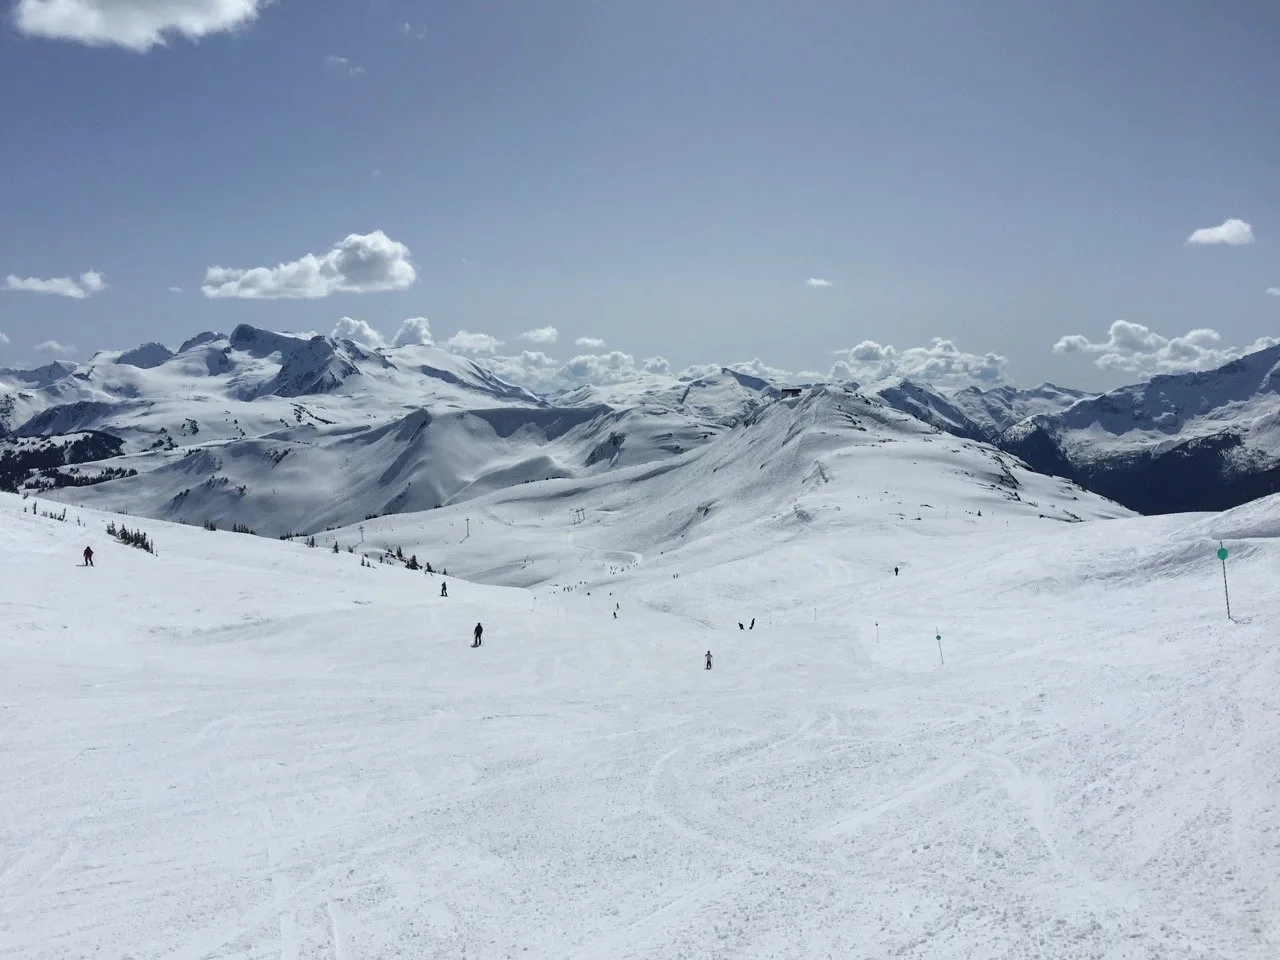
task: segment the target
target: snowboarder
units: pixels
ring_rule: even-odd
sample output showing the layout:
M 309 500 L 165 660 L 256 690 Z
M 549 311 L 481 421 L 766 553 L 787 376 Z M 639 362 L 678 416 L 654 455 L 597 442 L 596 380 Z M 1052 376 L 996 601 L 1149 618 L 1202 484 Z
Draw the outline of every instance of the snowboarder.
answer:
M 755 618 L 753 617 L 750 622 L 749 628 L 747 629 L 754 630 Z
M 712 662 L 713 658 L 711 652 L 708 650 L 705 655 L 705 670 L 712 670 Z
M 83 552 L 84 564 L 87 567 L 93 567 L 93 549 L 87 545 Z
M 615 610 L 612 615 L 615 620 L 617 619 L 617 611 Z
M 479 647 L 482 643 L 483 628 L 481 623 L 477 622 L 473 632 L 473 638 L 474 636 L 472 647 Z
M 441 591 L 440 596 L 447 598 L 447 583 L 442 582 L 441 587 Z
M 894 570 L 895 576 L 898 576 L 899 572 L 899 568 L 895 565 Z

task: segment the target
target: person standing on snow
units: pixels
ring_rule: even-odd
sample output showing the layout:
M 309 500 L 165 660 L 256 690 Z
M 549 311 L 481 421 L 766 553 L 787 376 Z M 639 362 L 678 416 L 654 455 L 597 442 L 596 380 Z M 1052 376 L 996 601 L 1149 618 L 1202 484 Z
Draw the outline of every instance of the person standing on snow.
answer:
M 473 638 L 474 636 L 472 647 L 479 647 L 482 643 L 483 628 L 481 623 L 477 622 L 473 632 Z
M 705 655 L 705 670 L 712 670 L 712 662 L 713 658 L 711 652 L 708 650 Z
M 442 582 L 440 596 L 447 598 L 447 583 Z
M 88 567 L 93 567 L 93 552 L 91 547 L 86 546 L 83 553 L 84 565 Z

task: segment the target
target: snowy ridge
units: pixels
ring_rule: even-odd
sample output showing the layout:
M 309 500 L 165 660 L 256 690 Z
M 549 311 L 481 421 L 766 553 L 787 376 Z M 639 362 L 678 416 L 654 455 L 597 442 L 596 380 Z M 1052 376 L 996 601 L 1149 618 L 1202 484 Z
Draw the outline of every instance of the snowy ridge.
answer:
M 824 460 L 858 453 L 875 463 L 885 443 L 933 444 L 936 430 L 877 401 L 843 388 L 814 388 L 804 399 L 754 404 L 749 414 L 706 421 L 692 419 L 687 407 L 616 410 L 606 405 L 412 413 L 393 423 L 367 428 L 307 424 L 263 436 L 120 458 L 120 464 L 137 470 L 139 475 L 99 485 L 56 491 L 56 497 L 69 502 L 193 523 L 244 524 L 269 537 L 346 526 L 377 516 L 433 509 L 533 483 L 557 481 L 544 492 L 552 502 L 564 496 L 566 488 L 635 488 L 626 495 L 667 510 L 693 489 L 711 512 L 716 490 L 729 503 L 760 487 L 786 500 Z M 1117 515 L 1126 512 L 1065 482 L 1037 477 L 1018 464 L 1019 480 L 1009 480 L 995 463 L 1007 461 L 993 448 L 936 438 L 943 455 L 926 457 L 933 468 L 955 476 L 966 470 L 1003 491 L 1024 483 L 1056 492 L 1051 502 L 1027 509 L 1063 520 L 1072 514 Z
M 1272 347 L 1238 359 L 1214 371 L 1155 377 L 1148 383 L 1125 387 L 1094 398 L 1084 398 L 1061 413 L 1036 415 L 1008 429 L 997 441 L 1039 469 L 1053 470 L 1143 512 L 1168 512 L 1207 508 L 1226 508 L 1280 490 L 1280 347 Z
M 49 436 L 94 432 L 121 440 L 123 460 L 96 475 L 103 485 L 50 495 L 170 519 L 243 523 L 273 533 L 320 529 L 387 512 L 428 509 L 495 490 L 502 485 L 593 476 L 601 471 L 677 458 L 711 444 L 780 400 L 779 389 L 761 379 L 730 369 L 688 381 L 659 373 L 621 384 L 582 387 L 543 398 L 503 381 L 479 364 L 429 345 L 371 349 L 342 338 L 276 333 L 242 325 L 227 335 L 209 331 L 188 339 L 175 354 L 159 343 L 97 355 L 85 365 L 53 364 L 36 371 L 0 371 L 0 435 Z M 1227 507 L 1280 490 L 1280 355 L 1274 347 L 1210 372 L 1162 378 L 1097 397 L 1047 384 L 1026 391 L 1008 387 L 946 391 L 899 378 L 860 385 L 809 386 L 806 393 L 846 389 L 950 435 L 992 443 L 1045 474 L 1062 476 L 1144 513 Z M 69 471 L 22 476 L 13 460 L 4 486 L 41 492 L 74 481 Z M 425 410 L 428 438 L 411 445 L 397 426 Z M 876 427 L 892 434 L 906 423 L 900 418 Z

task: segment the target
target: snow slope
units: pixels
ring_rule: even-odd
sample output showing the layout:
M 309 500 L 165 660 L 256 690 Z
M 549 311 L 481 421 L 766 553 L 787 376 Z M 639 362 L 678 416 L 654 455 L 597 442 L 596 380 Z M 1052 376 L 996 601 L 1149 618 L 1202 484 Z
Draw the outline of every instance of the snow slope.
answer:
M 346 526 L 377 516 L 427 510 L 504 491 L 524 500 L 527 484 L 556 480 L 531 491 L 541 510 L 560 511 L 560 501 L 578 489 L 600 490 L 666 516 L 688 491 L 696 492 L 695 502 L 681 506 L 677 523 L 697 528 L 714 509 L 719 523 L 726 503 L 752 502 L 742 519 L 753 519 L 757 504 L 741 495 L 756 488 L 789 510 L 798 486 L 820 480 L 821 458 L 854 456 L 880 463 L 880 448 L 906 442 L 946 476 L 968 475 L 979 501 L 990 487 L 1003 491 L 991 501 L 1000 504 L 1024 482 L 1052 497 L 1040 509 L 1028 502 L 1025 509 L 1061 518 L 1126 512 L 1061 480 L 1034 476 L 993 448 L 945 437 L 919 420 L 846 388 L 813 388 L 802 401 L 753 400 L 719 422 L 687 406 L 616 409 L 602 405 L 411 414 L 397 423 L 375 428 L 318 427 L 249 440 L 111 461 L 140 471 L 139 475 L 95 486 L 56 491 L 62 501 L 200 524 L 209 518 L 226 527 L 237 521 L 269 536 Z M 884 468 L 912 470 L 911 460 L 893 447 Z M 902 510 L 918 510 L 924 495 L 902 503 Z M 1022 481 L 1005 476 L 1018 466 Z M 887 475 L 881 489 L 896 483 Z
M 0 495 L 0 777 L 7 786 L 0 830 L 0 955 L 28 958 L 503 957 L 554 958 L 1220 958 L 1270 960 L 1280 948 L 1280 655 L 1274 641 L 1280 498 L 1224 514 L 1061 523 L 1038 515 L 1057 496 L 1096 516 L 1124 512 L 993 459 L 991 449 L 929 432 L 852 446 L 831 421 L 902 415 L 841 395 L 769 406 L 682 479 L 671 461 L 648 466 L 653 478 L 564 480 L 498 491 L 456 507 L 370 521 L 361 550 L 427 530 L 453 573 L 470 569 L 525 590 L 450 578 L 450 598 L 438 597 L 438 578 L 290 543 L 142 520 L 160 553 L 154 557 L 104 538 L 107 516 L 72 507 L 64 524 L 22 512 L 31 502 Z M 1224 618 L 1216 539 L 1228 538 L 1234 623 Z M 76 567 L 86 541 L 98 551 L 94 570 Z M 475 621 L 485 622 L 485 645 L 467 649 Z

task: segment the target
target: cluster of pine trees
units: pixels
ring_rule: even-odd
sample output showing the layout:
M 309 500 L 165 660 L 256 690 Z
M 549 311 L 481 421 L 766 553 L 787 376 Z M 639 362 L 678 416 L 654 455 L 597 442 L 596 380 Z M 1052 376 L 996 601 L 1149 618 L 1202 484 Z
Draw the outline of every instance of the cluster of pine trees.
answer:
M 137 529 L 131 531 L 122 525 L 118 529 L 113 521 L 108 524 L 106 531 L 108 535 L 116 538 L 121 542 L 145 551 L 154 555 L 156 552 L 153 543 L 144 531 Z

